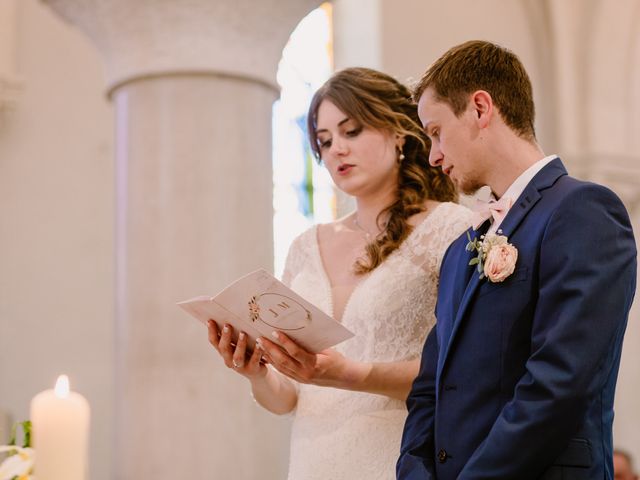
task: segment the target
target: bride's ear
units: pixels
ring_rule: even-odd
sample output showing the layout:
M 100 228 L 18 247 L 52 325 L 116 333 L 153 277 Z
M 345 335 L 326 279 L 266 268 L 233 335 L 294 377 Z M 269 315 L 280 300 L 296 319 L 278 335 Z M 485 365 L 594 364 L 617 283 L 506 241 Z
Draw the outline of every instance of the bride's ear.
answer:
M 396 147 L 398 150 L 402 150 L 404 146 L 406 137 L 405 135 L 395 134 L 395 137 Z

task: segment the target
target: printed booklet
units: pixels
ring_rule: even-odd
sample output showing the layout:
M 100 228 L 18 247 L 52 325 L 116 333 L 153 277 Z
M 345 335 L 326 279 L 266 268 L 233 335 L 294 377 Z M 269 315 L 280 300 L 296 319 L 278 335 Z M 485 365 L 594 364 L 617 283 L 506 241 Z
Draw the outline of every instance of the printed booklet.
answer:
M 278 344 L 272 335 L 272 331 L 281 331 L 307 350 L 316 353 L 333 346 L 355 335 L 338 322 L 304 299 L 262 268 L 238 279 L 215 296 L 202 296 L 177 303 L 181 308 L 206 325 L 209 319 L 214 319 L 220 332 L 224 324 L 230 324 L 234 331 L 233 343 L 237 342 L 237 336 L 240 331 L 246 332 L 248 338 L 247 350 L 252 351 L 257 337 L 263 336 Z

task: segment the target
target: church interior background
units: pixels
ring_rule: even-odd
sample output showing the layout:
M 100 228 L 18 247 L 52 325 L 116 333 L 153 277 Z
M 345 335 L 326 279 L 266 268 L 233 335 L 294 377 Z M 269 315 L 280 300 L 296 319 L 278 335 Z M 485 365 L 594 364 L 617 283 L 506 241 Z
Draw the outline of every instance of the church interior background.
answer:
M 333 71 L 350 65 L 378 68 L 410 84 L 448 47 L 475 37 L 495 41 L 515 50 L 527 67 L 534 85 L 538 138 L 546 153 L 559 153 L 572 175 L 608 185 L 624 200 L 638 233 L 640 228 L 640 0 L 567 0 L 450 0 L 339 0 L 322 6 L 320 0 L 82 0 L 0 0 L 0 445 L 6 441 L 11 423 L 28 417 L 30 399 L 66 372 L 74 389 L 85 394 L 91 406 L 90 479 L 189 478 L 284 479 L 287 465 L 289 419 L 270 415 L 254 405 L 245 382 L 228 372 L 209 346 L 204 328 L 174 306 L 178 300 L 218 291 L 236 277 L 261 267 L 278 273 L 292 236 L 314 222 L 325 222 L 350 209 L 350 200 L 335 194 L 325 172 L 312 161 L 304 142 L 304 108 L 311 94 Z M 617 391 L 614 442 L 640 459 L 640 315 L 637 301 L 629 319 Z

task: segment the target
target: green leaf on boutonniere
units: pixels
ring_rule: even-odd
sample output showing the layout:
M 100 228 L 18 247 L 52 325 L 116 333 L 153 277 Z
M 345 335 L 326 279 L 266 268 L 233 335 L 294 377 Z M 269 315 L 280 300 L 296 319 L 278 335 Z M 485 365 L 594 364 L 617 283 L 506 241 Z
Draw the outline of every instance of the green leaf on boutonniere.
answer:
M 467 246 L 466 250 L 470 252 L 477 251 L 478 247 L 478 246 L 475 240 L 474 241 L 469 243 Z
M 472 251 L 476 250 L 476 245 L 477 239 L 474 239 L 472 240 L 468 231 L 465 233 L 467 234 L 468 242 L 465 248 L 466 251 Z
M 480 279 L 484 278 L 484 261 L 486 254 L 483 248 L 483 242 L 484 236 L 477 238 L 471 239 L 470 233 L 467 231 L 468 242 L 466 246 L 466 251 L 475 252 L 476 256 L 469 261 L 468 266 L 477 266 L 477 270 L 480 274 Z

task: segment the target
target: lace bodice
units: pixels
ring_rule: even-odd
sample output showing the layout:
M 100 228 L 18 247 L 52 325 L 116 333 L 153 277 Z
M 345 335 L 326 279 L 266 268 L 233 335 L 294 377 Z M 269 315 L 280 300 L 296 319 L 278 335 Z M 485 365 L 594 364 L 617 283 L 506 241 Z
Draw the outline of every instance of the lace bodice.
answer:
M 342 323 L 356 334 L 335 348 L 350 359 L 368 362 L 391 362 L 415 359 L 419 356 L 427 334 L 435 322 L 434 311 L 437 294 L 438 275 L 443 254 L 450 243 L 469 227 L 470 210 L 453 203 L 443 203 L 438 206 L 380 266 L 363 277 L 352 293 L 344 309 Z M 406 412 L 404 402 L 378 395 L 305 385 L 300 385 L 291 439 L 290 480 L 330 479 L 334 480 L 359 478 L 376 479 L 392 479 Z M 294 240 L 288 256 L 282 280 L 298 293 L 330 315 L 333 309 L 330 283 L 323 266 L 317 239 L 317 227 L 312 227 Z

